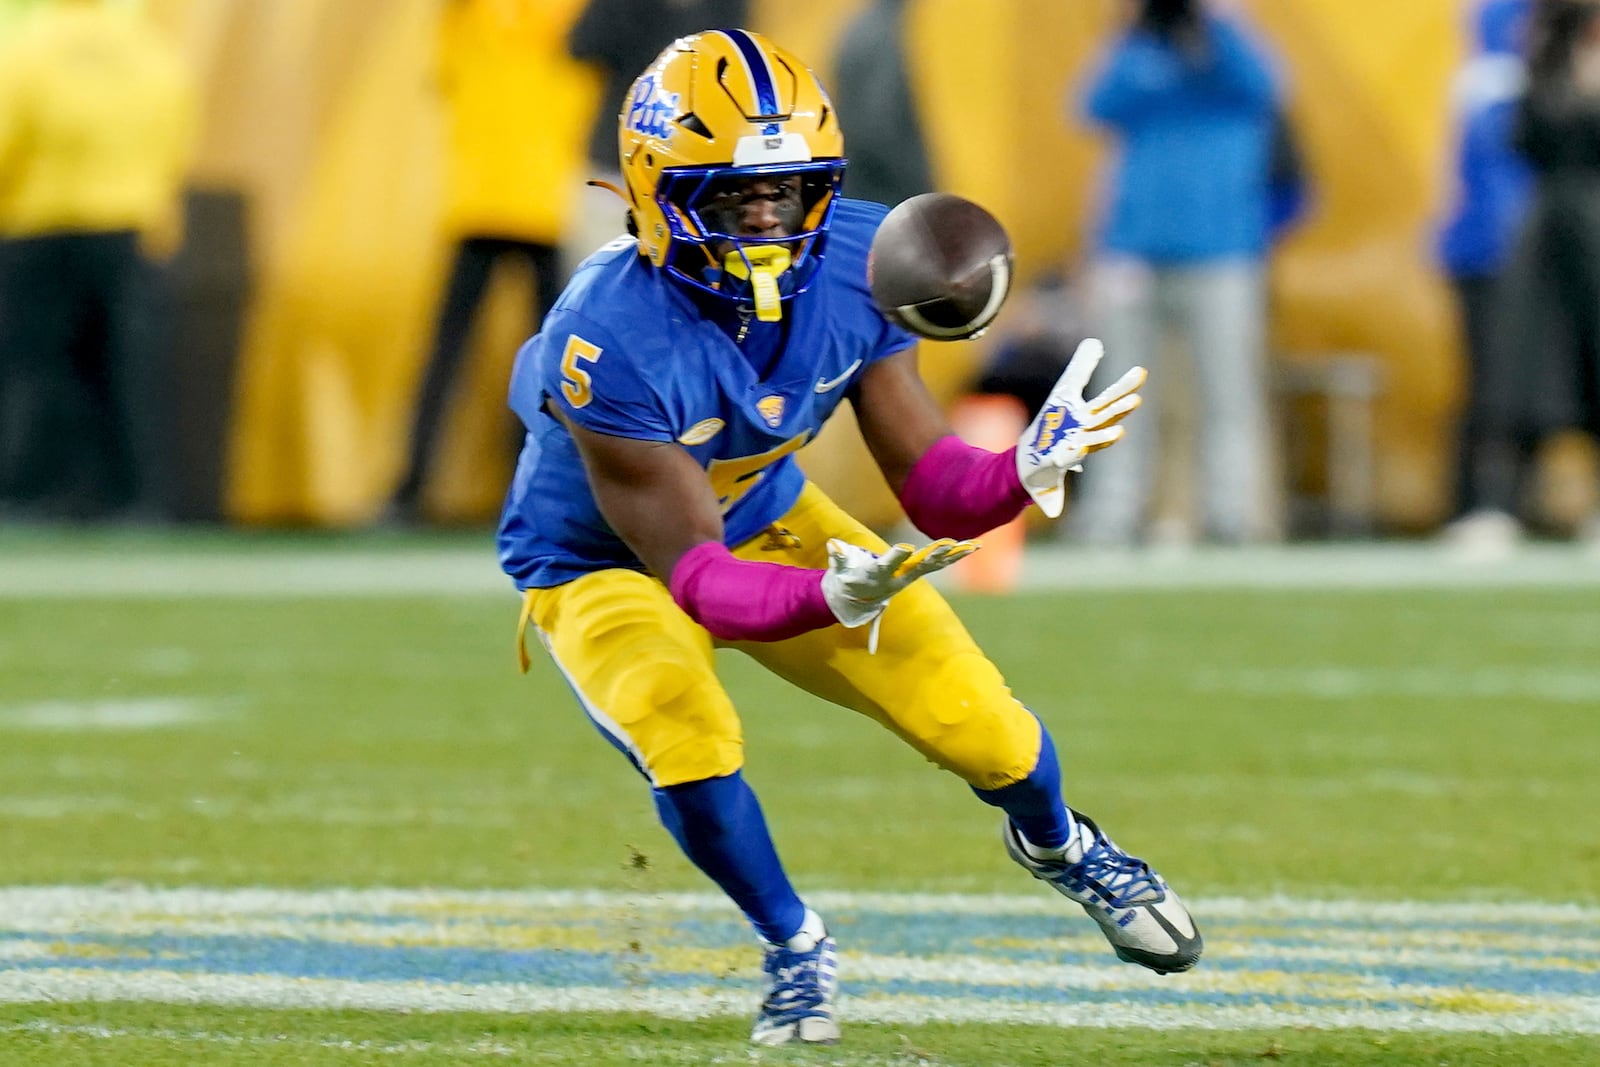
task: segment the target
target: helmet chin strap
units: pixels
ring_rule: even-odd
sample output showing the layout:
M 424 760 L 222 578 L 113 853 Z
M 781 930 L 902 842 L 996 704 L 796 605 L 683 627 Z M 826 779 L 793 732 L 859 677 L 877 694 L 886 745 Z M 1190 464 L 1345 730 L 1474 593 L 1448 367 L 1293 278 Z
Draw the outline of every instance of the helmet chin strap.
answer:
M 757 319 L 764 322 L 776 322 L 781 320 L 781 298 L 777 278 L 792 265 L 791 254 L 786 247 L 779 245 L 763 245 L 741 250 L 737 249 L 726 254 L 723 265 L 724 272 L 733 277 L 749 280 Z

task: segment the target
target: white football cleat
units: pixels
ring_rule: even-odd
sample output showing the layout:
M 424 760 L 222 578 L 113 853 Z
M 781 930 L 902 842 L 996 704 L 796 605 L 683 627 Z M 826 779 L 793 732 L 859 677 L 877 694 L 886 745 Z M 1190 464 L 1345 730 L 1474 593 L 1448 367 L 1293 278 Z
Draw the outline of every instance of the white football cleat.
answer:
M 838 1042 L 840 1031 L 833 1004 L 837 989 L 837 949 L 833 939 L 824 934 L 809 951 L 797 951 L 781 945 L 766 944 L 763 969 L 772 979 L 771 989 L 762 1004 L 751 1034 L 751 1041 L 757 1045 L 776 1046 L 793 1043 L 830 1044 Z
M 1074 818 L 1093 835 L 1093 843 L 1086 848 L 1078 835 L 1063 850 L 1061 860 L 1041 860 L 1030 854 L 1009 817 L 1002 823 L 1006 850 L 1013 860 L 1066 897 L 1080 904 L 1101 928 L 1119 958 L 1163 974 L 1188 970 L 1196 964 L 1203 950 L 1203 940 L 1185 905 L 1149 865 L 1119 848 L 1087 817 L 1073 810 Z

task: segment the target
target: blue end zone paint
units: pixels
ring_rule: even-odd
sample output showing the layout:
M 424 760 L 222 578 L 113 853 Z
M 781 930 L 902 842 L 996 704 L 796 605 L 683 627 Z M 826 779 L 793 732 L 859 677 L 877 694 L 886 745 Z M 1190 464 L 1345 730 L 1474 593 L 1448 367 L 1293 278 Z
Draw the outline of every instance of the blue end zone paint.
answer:
M 194 974 L 237 974 L 372 981 L 513 982 L 550 986 L 626 986 L 644 972 L 655 987 L 694 988 L 713 978 L 704 969 L 706 953 L 725 954 L 727 967 L 753 972 L 756 955 L 743 923 L 680 921 L 629 932 L 601 920 L 550 925 L 545 931 L 555 946 L 539 950 L 438 946 L 253 936 L 123 936 L 87 934 L 51 937 L 40 955 L 9 961 L 16 970 L 42 970 L 66 966 L 114 971 L 162 970 Z M 1148 1003 L 1220 1005 L 1230 1003 L 1328 1005 L 1348 1002 L 1350 996 L 1312 992 L 1314 986 L 1338 985 L 1345 979 L 1416 989 L 1446 999 L 1461 994 L 1600 996 L 1600 954 L 1590 951 L 1542 959 L 1496 953 L 1493 965 L 1402 962 L 1376 966 L 1368 959 L 1296 959 L 1283 951 L 1299 943 L 1236 936 L 1229 923 L 1206 931 L 1216 945 L 1249 955 L 1207 960 L 1206 971 L 1255 977 L 1252 986 L 1277 985 L 1275 991 L 1217 992 L 1185 988 L 1182 981 L 1140 994 Z M 933 925 L 910 917 L 864 914 L 829 921 L 848 954 L 921 959 L 934 967 L 956 955 L 968 971 L 974 963 L 1100 968 L 1108 954 L 1096 935 L 1032 941 L 1024 948 L 977 916 Z M 1127 993 L 1111 975 L 1104 990 L 1079 987 L 1065 990 L 1023 981 L 1003 984 L 952 976 L 917 979 L 856 979 L 849 984 L 857 994 L 1089 1001 L 1121 999 Z M 1473 953 L 1474 930 L 1458 927 L 1444 931 L 1464 955 Z M 574 946 L 595 941 L 614 942 L 614 950 L 595 953 Z M 26 941 L 25 936 L 9 932 L 0 943 Z M 1415 994 L 1393 1006 L 1415 1007 Z M 1385 1006 L 1364 997 L 1368 1007 Z M 574 936 L 580 926 L 591 936 Z
M 1592 909 L 1523 909 L 1504 920 L 1493 907 L 1394 905 L 1376 908 L 1372 919 L 1317 913 L 1292 901 L 1236 902 L 1208 917 L 1204 900 L 1194 906 L 1207 940 L 1208 956 L 1194 973 L 1163 978 L 1115 961 L 1096 928 L 1076 910 L 982 910 L 982 898 L 955 898 L 962 906 L 921 905 L 833 893 L 825 914 L 841 948 L 843 989 L 858 1018 L 913 1011 L 928 1020 L 1012 1017 L 1018 1011 L 1104 1006 L 1172 1013 L 1196 1026 L 1236 1025 L 1222 1020 L 1254 1019 L 1253 1025 L 1321 1025 L 1600 1033 L 1600 925 Z M 0 890 L 0 979 L 9 970 L 16 990 L 56 977 L 94 991 L 93 976 L 103 974 L 108 992 L 142 976 L 177 976 L 194 1000 L 253 981 L 338 981 L 362 988 L 407 983 L 467 990 L 514 986 L 533 999 L 579 988 L 602 998 L 614 990 L 616 1010 L 631 1010 L 633 993 L 759 999 L 758 953 L 748 927 L 719 900 L 689 905 L 598 894 L 577 902 L 560 895 L 372 894 L 370 909 L 351 905 L 364 895 L 158 891 L 122 904 L 115 890 Z

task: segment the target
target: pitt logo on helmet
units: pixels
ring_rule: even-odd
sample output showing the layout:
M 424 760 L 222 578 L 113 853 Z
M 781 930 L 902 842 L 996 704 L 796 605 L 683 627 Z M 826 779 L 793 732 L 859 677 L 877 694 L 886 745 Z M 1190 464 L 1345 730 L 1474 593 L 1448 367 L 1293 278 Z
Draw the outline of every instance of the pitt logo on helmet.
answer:
M 647 74 L 636 81 L 630 94 L 624 122 L 626 128 L 647 136 L 665 138 L 671 135 L 670 121 L 679 113 L 679 94 L 663 92 L 659 82 L 655 77 Z

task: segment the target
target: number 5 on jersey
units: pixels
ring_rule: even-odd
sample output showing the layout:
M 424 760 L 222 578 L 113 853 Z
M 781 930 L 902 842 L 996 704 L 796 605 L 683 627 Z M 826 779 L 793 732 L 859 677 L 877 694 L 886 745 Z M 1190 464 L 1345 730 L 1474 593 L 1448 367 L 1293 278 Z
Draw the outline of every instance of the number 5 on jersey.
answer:
M 589 404 L 593 398 L 591 375 L 579 366 L 580 362 L 595 363 L 603 353 L 601 348 L 574 334 L 568 337 L 561 361 L 562 374 L 561 391 L 572 408 L 581 408 Z

